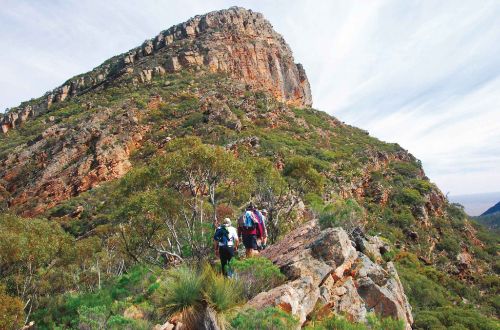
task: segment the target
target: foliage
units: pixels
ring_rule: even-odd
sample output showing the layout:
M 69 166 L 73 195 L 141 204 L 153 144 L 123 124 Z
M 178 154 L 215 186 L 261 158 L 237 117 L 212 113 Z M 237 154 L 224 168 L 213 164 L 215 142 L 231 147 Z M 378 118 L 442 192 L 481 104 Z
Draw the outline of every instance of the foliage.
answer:
M 240 284 L 236 280 L 228 278 L 214 272 L 210 266 L 206 266 L 201 270 L 184 266 L 173 268 L 168 271 L 166 279 L 159 291 L 157 293 L 157 299 L 161 307 L 162 312 L 167 316 L 178 314 L 182 315 L 182 321 L 189 328 L 197 328 L 201 323 L 204 315 L 208 308 L 215 312 L 219 326 L 223 328 L 227 324 L 226 316 L 231 314 L 237 305 L 243 302 Z
M 467 323 L 454 315 L 464 308 L 466 316 L 484 323 L 480 315 L 498 316 L 498 275 L 500 268 L 498 257 L 498 234 L 469 221 L 462 208 L 445 202 L 434 212 L 427 206 L 433 195 L 439 197 L 439 190 L 425 177 L 420 163 L 396 144 L 385 143 L 320 111 L 311 108 L 291 109 L 264 92 L 248 91 L 226 76 L 198 71 L 183 71 L 153 78 L 148 84 L 135 84 L 125 79 L 54 104 L 49 111 L 0 136 L 0 160 L 38 142 L 46 129 L 55 124 L 70 128 L 90 120 L 101 108 L 109 108 L 114 116 L 137 110 L 140 124 L 149 129 L 131 156 L 133 167 L 124 177 L 101 185 L 60 203 L 46 213 L 47 219 L 24 219 L 3 214 L 0 218 L 0 283 L 5 285 L 6 295 L 32 304 L 25 310 L 40 328 L 75 327 L 88 316 L 90 310 L 104 307 L 108 327 L 141 327 L 121 317 L 124 309 L 133 304 L 148 312 L 148 318 L 158 317 L 160 307 L 151 305 L 152 295 L 156 296 L 161 283 L 143 266 L 167 268 L 182 262 L 187 266 L 209 259 L 214 226 L 221 217 L 237 215 L 249 199 L 269 211 L 268 226 L 270 242 L 274 242 L 303 221 L 317 217 L 323 226 L 363 227 L 368 234 L 380 234 L 403 247 L 396 255 L 384 255 L 384 259 L 394 259 L 414 310 L 416 320 L 451 328 Z M 280 283 L 282 275 L 262 260 L 235 261 L 243 282 L 256 287 L 243 291 L 246 298 Z M 243 124 L 241 132 L 207 122 L 200 106 L 200 97 L 214 92 L 238 117 Z M 43 169 L 39 163 L 31 160 L 17 175 L 14 185 L 0 192 L 2 210 L 8 208 L 14 190 L 20 191 L 39 178 Z M 451 274 L 456 270 L 456 254 L 462 246 L 467 248 L 481 274 L 472 272 L 466 282 Z M 223 279 L 217 278 L 212 284 L 209 299 L 204 285 L 201 302 L 228 311 L 227 294 L 221 287 Z M 428 211 L 430 227 L 419 221 L 423 207 Z M 434 265 L 424 265 L 416 256 L 430 260 Z M 474 235 L 485 247 L 471 243 Z M 85 210 L 77 216 L 72 215 L 79 206 Z M 22 213 L 23 209 L 14 206 L 9 211 Z M 477 314 L 468 314 L 471 305 L 476 307 Z M 259 141 L 257 145 L 248 145 L 248 138 Z M 161 97 L 162 101 L 155 106 L 151 99 Z M 440 308 L 442 315 L 433 314 Z
M 236 329 L 247 330 L 286 330 L 296 328 L 299 324 L 298 320 L 294 317 L 278 308 L 274 307 L 269 307 L 261 310 L 247 309 L 237 314 L 236 317 L 231 320 L 231 326 Z
M 16 330 L 20 328 L 24 323 L 24 307 L 23 303 L 19 298 L 10 296 L 5 293 L 5 287 L 0 284 L 0 329 L 11 330 Z
M 234 270 L 237 277 L 243 287 L 243 291 L 246 298 L 250 299 L 260 292 L 267 291 L 282 284 L 285 280 L 285 276 L 280 272 L 279 268 L 272 263 L 269 259 L 261 257 L 254 257 L 240 260 L 234 259 L 231 260 L 231 266 Z
M 424 311 L 418 314 L 415 319 L 415 329 L 434 329 L 460 329 L 483 330 L 492 330 L 500 328 L 500 322 L 485 317 L 473 309 L 463 308 L 451 306 L 447 306 L 445 307 L 440 307 L 433 310 Z
M 367 315 L 367 323 L 357 323 L 351 322 L 345 318 L 341 316 L 337 315 L 332 315 L 322 320 L 318 321 L 312 321 L 306 328 L 306 330 L 390 330 L 404 330 L 405 328 L 404 323 L 401 321 L 395 320 L 389 317 L 387 318 L 383 318 L 379 317 L 372 313 Z
M 342 227 L 350 233 L 357 227 L 362 226 L 362 221 L 364 216 L 362 207 L 353 199 L 344 200 L 340 199 L 332 203 L 325 205 L 319 213 L 319 220 L 320 224 L 323 228 L 334 227 Z

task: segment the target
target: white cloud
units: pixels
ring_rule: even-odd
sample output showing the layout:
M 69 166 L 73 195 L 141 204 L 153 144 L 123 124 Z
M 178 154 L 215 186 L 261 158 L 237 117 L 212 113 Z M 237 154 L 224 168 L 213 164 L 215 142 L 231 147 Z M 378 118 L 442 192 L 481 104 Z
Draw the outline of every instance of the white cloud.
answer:
M 496 1 L 402 1 L 392 0 L 370 1 L 210 1 L 192 0 L 180 2 L 154 0 L 137 2 L 116 0 L 52 1 L 4 0 L 0 12 L 0 61 L 2 68 L 0 79 L 0 109 L 40 95 L 74 75 L 91 69 L 110 57 L 134 47 L 163 30 L 192 16 L 213 10 L 238 5 L 262 12 L 284 36 L 294 52 L 296 60 L 304 64 L 312 85 L 315 107 L 328 112 L 347 122 L 366 129 L 381 139 L 399 143 L 421 159 L 428 174 L 444 190 L 457 194 L 500 190 L 500 58 L 500 3 Z

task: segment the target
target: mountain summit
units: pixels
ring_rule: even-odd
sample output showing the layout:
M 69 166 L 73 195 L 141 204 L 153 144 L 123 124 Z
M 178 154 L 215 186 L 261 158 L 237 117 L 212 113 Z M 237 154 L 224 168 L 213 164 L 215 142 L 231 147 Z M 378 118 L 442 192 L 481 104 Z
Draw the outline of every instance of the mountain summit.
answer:
M 289 46 L 261 14 L 235 7 L 198 16 L 172 27 L 126 53 L 111 58 L 93 70 L 70 79 L 56 89 L 8 111 L 1 120 L 0 159 L 0 308 L 8 305 L 8 321 L 0 320 L 0 328 L 7 324 L 22 328 L 24 320 L 32 320 L 38 329 L 71 328 L 130 328 L 181 329 L 183 323 L 194 322 L 192 328 L 220 329 L 228 322 L 235 328 L 254 329 L 268 323 L 286 329 L 302 327 L 309 329 L 344 328 L 356 321 L 361 329 L 444 329 L 449 328 L 498 329 L 498 237 L 470 220 L 460 207 L 449 203 L 438 187 L 429 181 L 419 160 L 396 144 L 383 142 L 313 107 L 309 83 L 301 65 L 295 63 Z M 208 266 L 214 259 L 214 229 L 227 217 L 235 224 L 250 203 L 268 211 L 267 226 L 269 247 L 259 257 L 235 261 L 236 280 L 226 280 Z
M 59 87 L 49 92 L 32 104 L 22 105 L 9 111 L 1 120 L 0 125 L 4 133 L 30 118 L 49 111 L 53 103 L 64 101 L 68 98 L 110 85 L 117 79 L 131 76 L 136 83 L 148 82 L 155 76 L 176 72 L 188 67 L 193 68 L 205 67 L 209 72 L 225 73 L 256 88 L 268 91 L 277 99 L 293 106 L 312 106 L 310 86 L 306 74 L 301 64 L 295 64 L 291 50 L 282 37 L 275 31 L 270 23 L 259 13 L 237 7 L 233 7 L 227 10 L 216 11 L 193 18 L 163 31 L 153 39 L 147 40 L 139 47 L 135 48 L 124 54 L 111 58 L 90 72 L 72 78 Z

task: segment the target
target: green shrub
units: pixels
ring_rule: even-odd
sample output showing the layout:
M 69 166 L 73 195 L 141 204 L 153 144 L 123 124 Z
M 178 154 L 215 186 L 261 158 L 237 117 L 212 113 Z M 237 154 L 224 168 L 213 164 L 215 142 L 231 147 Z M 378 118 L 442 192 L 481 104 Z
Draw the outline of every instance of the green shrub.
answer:
M 500 328 L 500 322 L 497 320 L 489 319 L 480 314 L 476 310 L 452 306 L 447 306 L 445 307 L 441 307 L 434 310 L 430 310 L 417 313 L 414 326 L 417 329 L 427 330 L 428 329 L 459 329 L 482 330 L 495 330 Z
M 456 236 L 448 235 L 445 234 L 443 238 L 437 243 L 436 248 L 439 250 L 448 252 L 448 254 L 452 256 L 456 256 L 460 251 L 460 245 L 458 240 L 457 242 L 457 238 Z
M 223 313 L 229 311 L 239 304 L 243 302 L 242 287 L 239 281 L 219 275 L 214 272 L 213 268 L 209 266 L 205 268 L 203 276 L 205 280 L 204 295 L 206 301 L 211 308 L 219 313 Z
M 5 329 L 9 330 L 20 329 L 24 323 L 24 307 L 23 302 L 19 298 L 10 296 L 5 293 L 5 287 L 0 284 L 0 329 Z
M 294 317 L 278 308 L 274 307 L 269 307 L 262 310 L 248 309 L 241 312 L 231 321 L 231 325 L 234 329 L 245 330 L 287 330 L 297 328 L 299 324 L 298 320 Z
M 224 327 L 227 322 L 226 317 L 234 311 L 237 305 L 244 301 L 241 292 L 241 286 L 236 280 L 226 278 L 219 274 L 216 274 L 210 266 L 206 266 L 203 271 L 185 266 L 177 267 L 169 270 L 163 287 L 159 289 L 156 294 L 160 305 L 160 309 L 166 317 L 179 313 L 182 315 L 182 319 L 187 328 L 199 328 L 207 309 L 212 309 L 215 313 L 219 326 Z
M 396 191 L 394 194 L 394 199 L 397 204 L 401 205 L 417 206 L 422 205 L 425 201 L 423 197 L 421 195 L 419 191 L 414 189 L 405 187 L 400 190 Z
M 82 306 L 78 309 L 79 321 L 79 328 L 94 330 L 98 330 L 105 329 L 107 324 L 107 316 L 108 312 L 106 306 L 100 306 L 92 307 Z
M 363 209 L 354 199 L 350 199 L 344 200 L 340 199 L 331 204 L 328 204 L 320 213 L 319 218 L 319 222 L 322 228 L 337 227 L 342 227 L 349 231 L 360 225 L 363 219 Z
M 171 315 L 193 309 L 199 308 L 203 299 L 203 286 L 204 278 L 196 271 L 185 266 L 180 267 L 169 270 L 165 284 L 166 289 L 162 297 L 162 303 L 165 309 L 166 315 Z
M 231 267 L 234 269 L 236 276 L 242 284 L 244 295 L 247 299 L 250 299 L 257 294 L 264 291 L 267 291 L 283 283 L 286 278 L 280 271 L 278 267 L 273 264 L 269 259 L 261 257 L 255 257 L 251 258 L 247 258 L 242 260 L 232 259 L 231 262 Z
M 310 325 L 306 327 L 306 330 L 405 330 L 404 322 L 399 320 L 395 320 L 389 317 L 387 318 L 382 318 L 372 313 L 367 315 L 367 323 L 356 323 L 348 321 L 345 317 L 338 315 L 333 315 L 324 319 L 320 321 L 313 321 Z

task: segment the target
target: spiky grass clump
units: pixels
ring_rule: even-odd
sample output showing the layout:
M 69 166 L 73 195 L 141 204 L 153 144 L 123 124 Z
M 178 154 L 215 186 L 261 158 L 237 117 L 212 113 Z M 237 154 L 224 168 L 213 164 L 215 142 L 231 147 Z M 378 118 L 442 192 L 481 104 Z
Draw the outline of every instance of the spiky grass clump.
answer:
M 162 311 L 167 317 L 171 317 L 179 313 L 186 325 L 193 325 L 197 324 L 200 313 L 199 311 L 203 309 L 203 286 L 204 278 L 196 271 L 185 266 L 170 269 L 167 273 L 167 278 L 161 291 L 161 297 Z
M 218 325 L 222 330 L 228 325 L 227 316 L 236 311 L 238 305 L 244 302 L 242 292 L 242 285 L 236 280 L 226 278 L 215 272 L 211 266 L 207 265 L 200 269 L 183 266 L 169 270 L 162 289 L 159 293 L 163 314 L 168 317 L 179 315 L 186 327 L 195 329 L 204 322 L 204 318 L 214 315 Z

